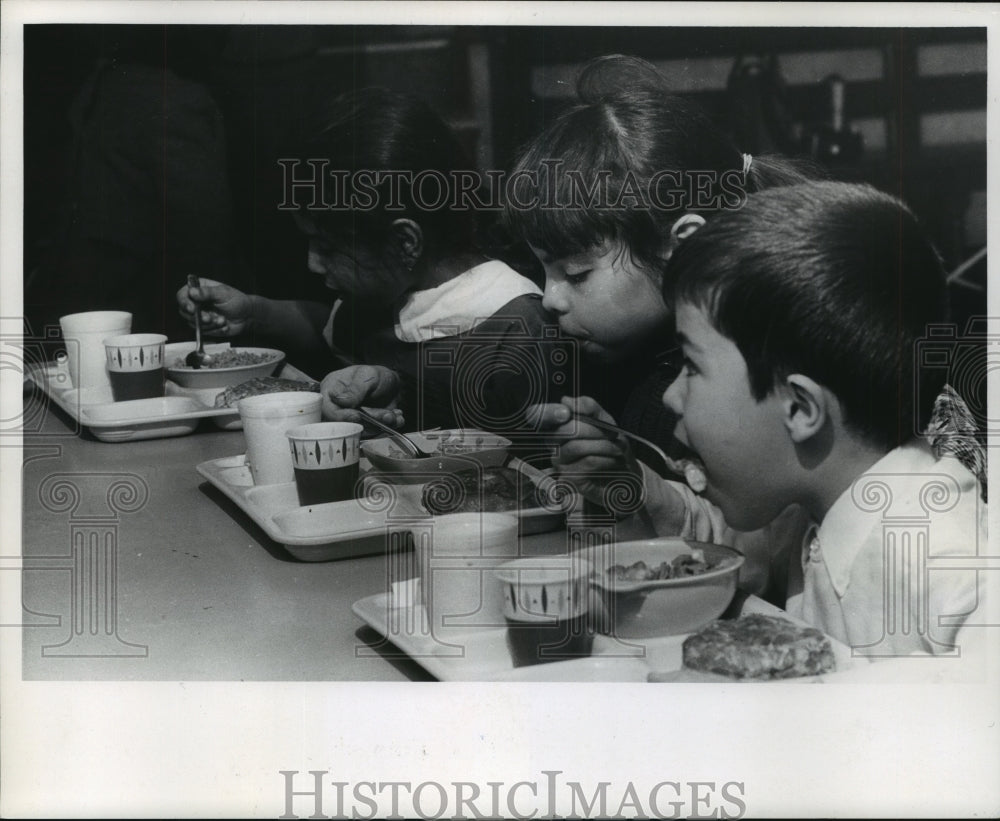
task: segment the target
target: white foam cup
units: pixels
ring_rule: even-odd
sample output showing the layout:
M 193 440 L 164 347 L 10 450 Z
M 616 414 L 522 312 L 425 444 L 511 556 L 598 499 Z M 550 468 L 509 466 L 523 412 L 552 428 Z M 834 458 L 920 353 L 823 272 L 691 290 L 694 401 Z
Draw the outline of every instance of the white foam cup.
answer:
M 246 459 L 256 486 L 294 482 L 294 467 L 286 433 L 291 428 L 320 421 L 322 397 L 319 393 L 302 391 L 258 395 L 240 400 L 237 407 L 242 421 L 247 450 Z
M 63 316 L 59 320 L 68 359 L 67 363 L 72 384 L 76 389 L 101 388 L 110 389 L 111 385 L 106 366 L 104 340 L 112 336 L 128 334 L 131 330 L 132 316 L 130 312 L 106 310 L 77 313 Z
M 517 516 L 510 513 L 458 513 L 434 517 L 431 525 L 430 540 L 417 543 L 422 599 L 428 614 L 432 632 L 436 637 L 452 640 L 463 633 L 489 627 L 496 628 L 504 625 L 501 589 L 494 576 L 496 568 L 519 555 Z

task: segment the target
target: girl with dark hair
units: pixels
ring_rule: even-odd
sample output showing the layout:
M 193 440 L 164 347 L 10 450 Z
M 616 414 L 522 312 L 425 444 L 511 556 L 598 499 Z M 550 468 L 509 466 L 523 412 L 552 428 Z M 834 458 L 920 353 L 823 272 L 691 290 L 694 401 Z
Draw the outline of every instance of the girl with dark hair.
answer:
M 583 393 L 590 394 L 627 429 L 650 438 L 674 456 L 683 454 L 671 434 L 675 420 L 657 401 L 679 370 L 670 353 L 674 347 L 672 309 L 662 298 L 665 264 L 679 241 L 718 211 L 739 207 L 749 192 L 808 179 L 805 167 L 778 157 L 751 157 L 743 153 L 694 104 L 666 93 L 664 80 L 652 65 L 637 58 L 614 55 L 593 60 L 578 79 L 579 102 L 563 113 L 526 147 L 515 166 L 504 219 L 513 233 L 528 242 L 545 269 L 544 306 L 558 316 L 563 332 L 577 339 L 589 361 Z M 524 208 L 520 203 L 537 203 L 539 207 Z
M 808 167 L 780 157 L 752 157 L 744 153 L 693 103 L 667 93 L 665 80 L 651 64 L 634 57 L 615 55 L 596 59 L 587 65 L 578 80 L 578 100 L 527 146 L 516 164 L 504 214 L 509 230 L 526 241 L 545 268 L 544 306 L 558 317 L 562 332 L 576 339 L 587 361 L 581 395 L 537 408 L 533 423 L 563 441 L 553 462 L 590 501 L 604 505 L 610 478 L 624 475 L 622 455 L 631 453 L 625 440 L 587 423 L 587 417 L 619 424 L 659 445 L 697 487 L 701 474 L 689 460 L 691 452 L 672 435 L 678 418 L 660 400 L 681 369 L 675 342 L 673 308 L 663 296 L 668 259 L 683 239 L 719 212 L 740 207 L 750 192 L 809 179 Z M 763 534 L 749 534 L 739 545 L 749 555 L 740 576 L 742 587 L 778 601 L 784 557 L 772 554 Z M 795 534 L 804 524 L 793 509 L 781 525 Z M 705 541 L 713 534 L 699 521 L 688 535 Z M 523 208 L 519 204 L 535 202 L 547 207 Z
M 505 366 L 509 346 L 540 338 L 546 317 L 538 287 L 500 261 L 487 259 L 476 246 L 474 210 L 450 196 L 453 181 L 469 170 L 462 149 L 445 124 L 420 100 L 383 89 L 367 89 L 338 96 L 324 113 L 323 125 L 305 147 L 302 161 L 292 163 L 297 224 L 310 239 L 309 264 L 334 294 L 334 307 L 314 302 L 269 300 L 208 281 L 200 289 L 178 291 L 179 310 L 190 322 L 198 305 L 206 332 L 229 337 L 249 330 L 299 351 L 330 347 L 341 365 L 322 381 L 325 418 L 356 420 L 358 407 L 374 408 L 385 423 L 400 426 L 406 417 L 411 427 L 449 426 L 480 427 L 495 431 L 514 431 L 523 425 L 523 412 L 530 403 L 549 399 L 545 381 L 533 378 L 547 367 L 538 347 L 521 346 L 539 368 Z

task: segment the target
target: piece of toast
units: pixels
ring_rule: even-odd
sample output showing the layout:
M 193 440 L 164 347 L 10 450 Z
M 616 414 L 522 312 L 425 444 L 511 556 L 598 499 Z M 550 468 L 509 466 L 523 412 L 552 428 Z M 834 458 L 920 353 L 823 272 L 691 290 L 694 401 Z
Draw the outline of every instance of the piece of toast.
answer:
M 319 392 L 320 386 L 318 382 L 306 382 L 278 377 L 269 376 L 252 379 L 234 386 L 227 387 L 216 396 L 214 405 L 218 408 L 235 407 L 240 400 L 252 396 L 270 393 L 300 391 Z

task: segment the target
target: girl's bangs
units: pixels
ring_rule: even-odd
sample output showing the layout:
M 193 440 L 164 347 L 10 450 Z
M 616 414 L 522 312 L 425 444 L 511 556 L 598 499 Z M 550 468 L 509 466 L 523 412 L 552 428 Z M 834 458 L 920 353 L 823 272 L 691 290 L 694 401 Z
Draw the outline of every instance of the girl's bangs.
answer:
M 605 209 L 588 209 L 580 207 L 550 207 L 541 204 L 523 208 L 515 206 L 508 202 L 505 211 L 508 224 L 512 230 L 532 246 L 539 248 L 557 259 L 587 251 L 611 239 L 620 238 L 623 228 L 621 215 Z M 529 199 L 519 199 L 520 202 L 529 202 Z

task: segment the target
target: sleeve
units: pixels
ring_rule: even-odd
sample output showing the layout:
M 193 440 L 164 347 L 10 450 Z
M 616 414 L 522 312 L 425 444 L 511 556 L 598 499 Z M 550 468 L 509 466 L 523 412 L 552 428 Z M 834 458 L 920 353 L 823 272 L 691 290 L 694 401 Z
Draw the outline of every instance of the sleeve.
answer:
M 338 351 L 339 347 L 335 341 L 336 323 L 336 316 L 343 304 L 343 300 L 338 298 L 332 306 L 331 311 L 322 331 L 322 335 L 327 345 L 334 351 Z
M 736 532 L 727 526 L 719 509 L 680 482 L 664 480 L 640 462 L 646 494 L 645 507 L 659 536 L 675 536 L 696 541 L 724 544 L 731 544 Z
M 335 299 L 330 315 L 322 332 L 327 345 L 346 360 L 380 365 L 367 348 L 374 343 L 376 355 L 386 346 L 397 347 L 402 344 L 397 341 L 393 330 L 395 318 L 393 311 L 388 305 L 365 302 L 339 294 Z
M 558 327 L 545 312 L 538 295 L 523 295 L 512 300 L 468 334 L 458 337 L 453 400 L 456 404 L 456 412 L 472 420 L 482 419 L 479 425 L 519 440 L 525 431 L 525 414 L 529 406 L 557 400 L 569 391 L 572 383 L 573 358 L 567 347 L 573 343 L 559 336 Z
M 958 647 L 959 651 L 978 643 L 989 626 L 997 624 L 996 575 L 985 569 L 985 562 L 976 562 L 974 558 L 987 552 L 987 506 L 978 502 L 975 490 L 966 489 L 958 505 L 932 523 L 929 542 L 927 587 L 929 597 L 930 635 L 937 644 Z M 930 646 L 931 652 L 941 652 L 940 647 Z

